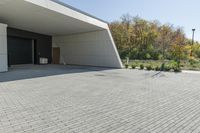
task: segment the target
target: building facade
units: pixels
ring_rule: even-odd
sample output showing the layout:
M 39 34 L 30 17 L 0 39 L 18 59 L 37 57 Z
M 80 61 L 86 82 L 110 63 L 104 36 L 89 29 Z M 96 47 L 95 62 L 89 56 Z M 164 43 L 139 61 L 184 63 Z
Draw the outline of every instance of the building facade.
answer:
M 8 66 L 23 64 L 39 64 L 41 58 L 47 59 L 49 64 L 51 63 L 58 64 L 83 65 L 105 67 L 122 68 L 122 64 L 107 23 L 95 17 L 74 8 L 70 6 L 55 0 L 1 0 L 0 3 L 0 72 L 8 71 Z

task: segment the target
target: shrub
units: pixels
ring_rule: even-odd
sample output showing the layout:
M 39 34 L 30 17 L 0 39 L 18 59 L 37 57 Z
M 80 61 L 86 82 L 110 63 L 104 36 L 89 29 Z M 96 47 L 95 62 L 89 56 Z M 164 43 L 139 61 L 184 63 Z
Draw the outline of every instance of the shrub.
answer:
M 162 64 L 162 70 L 165 71 L 170 71 L 176 67 L 179 67 L 179 63 L 175 61 L 171 61 L 169 62 L 168 62 L 164 64 Z
M 123 49 L 125 50 L 119 50 L 120 56 L 123 60 L 124 59 L 128 56 L 128 52 L 129 53 L 127 49 Z
M 192 68 L 197 68 L 197 66 L 196 65 L 192 65 L 191 64 Z
M 159 60 L 163 59 L 163 55 L 158 52 L 155 52 L 155 51 L 151 53 L 152 59 L 155 60 Z
M 160 71 L 162 69 L 158 66 L 156 66 L 155 69 L 156 71 Z
M 146 67 L 148 71 L 149 71 L 153 69 L 151 65 L 149 65 Z
M 144 65 L 142 63 L 140 66 L 141 71 L 142 70 L 144 69 Z
M 173 68 L 169 65 L 164 65 L 164 67 L 163 71 L 169 71 Z
M 131 66 L 132 69 L 135 69 L 136 67 L 135 63 L 134 65 L 133 63 Z
M 171 64 L 172 62 L 171 66 L 175 73 L 176 72 L 181 72 L 180 63 L 181 62 L 172 61 Z
M 145 57 L 146 59 L 150 59 L 151 57 L 152 56 L 148 53 L 146 53 Z
M 190 58 L 189 61 L 190 65 L 193 65 L 197 63 L 198 61 L 198 60 L 194 58 Z
M 176 67 L 172 69 L 174 69 L 174 72 L 181 72 L 181 68 L 180 67 Z
M 129 67 L 129 65 L 127 64 L 125 64 L 125 68 L 128 69 Z
M 180 68 L 180 61 L 171 61 L 170 60 L 169 65 L 172 69 L 176 68 Z

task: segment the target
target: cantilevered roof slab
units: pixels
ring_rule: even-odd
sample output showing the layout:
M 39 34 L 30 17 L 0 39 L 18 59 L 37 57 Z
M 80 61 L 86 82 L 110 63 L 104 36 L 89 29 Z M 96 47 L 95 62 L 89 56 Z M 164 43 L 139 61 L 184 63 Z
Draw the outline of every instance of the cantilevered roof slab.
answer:
M 0 0 L 0 23 L 6 24 L 10 27 L 23 30 L 52 36 L 52 47 L 59 47 L 61 50 L 61 54 L 60 63 L 66 64 L 95 66 L 108 67 L 122 68 L 122 63 L 112 37 L 107 23 L 99 19 L 81 11 L 60 2 L 56 0 Z M 3 56 L 4 60 L 7 58 L 6 51 Z M 6 40 L 4 45 L 6 48 Z M 7 64 L 5 60 L 3 64 Z
M 1 0 L 0 3 L 0 22 L 8 24 L 9 27 L 17 28 L 20 29 L 34 32 L 49 35 L 64 35 L 71 34 L 88 32 L 106 29 L 108 28 L 107 23 L 104 22 L 98 19 L 96 19 L 88 15 L 82 13 L 60 4 L 50 0 Z

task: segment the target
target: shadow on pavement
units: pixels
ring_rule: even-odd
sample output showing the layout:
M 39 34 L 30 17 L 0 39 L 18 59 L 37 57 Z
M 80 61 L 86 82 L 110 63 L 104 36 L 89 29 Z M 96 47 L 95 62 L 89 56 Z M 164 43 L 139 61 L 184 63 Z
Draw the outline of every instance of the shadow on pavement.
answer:
M 73 66 L 55 65 L 19 65 L 17 66 L 12 66 L 10 69 L 9 67 L 9 71 L 4 73 L 0 73 L 0 82 L 5 82 L 18 80 L 29 79 L 41 77 L 51 76 L 58 75 L 68 74 L 77 73 L 82 73 L 96 71 L 102 71 L 112 69 L 110 68 L 90 67 L 82 66 Z

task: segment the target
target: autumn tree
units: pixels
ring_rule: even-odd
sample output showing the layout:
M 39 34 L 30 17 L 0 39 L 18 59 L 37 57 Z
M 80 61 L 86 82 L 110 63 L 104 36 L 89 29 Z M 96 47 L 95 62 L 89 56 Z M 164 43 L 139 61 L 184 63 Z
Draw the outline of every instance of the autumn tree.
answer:
M 156 60 L 161 59 L 174 59 L 183 58 L 182 54 L 185 53 L 185 47 L 188 46 L 188 42 L 187 44 L 188 39 L 186 38 L 182 28 L 178 27 L 178 28 L 170 24 L 163 24 L 165 25 L 160 24 L 160 22 L 153 20 L 155 21 L 148 21 L 141 18 L 137 16 L 133 18 L 130 14 L 126 14 L 121 17 L 119 21 L 115 21 L 110 24 L 110 28 L 114 39 L 120 54 L 121 58 L 130 57 L 128 58 L 135 59 L 152 59 Z

